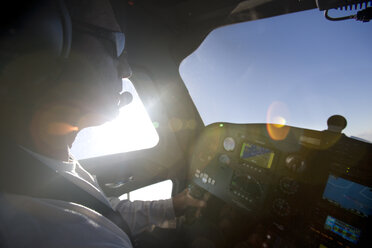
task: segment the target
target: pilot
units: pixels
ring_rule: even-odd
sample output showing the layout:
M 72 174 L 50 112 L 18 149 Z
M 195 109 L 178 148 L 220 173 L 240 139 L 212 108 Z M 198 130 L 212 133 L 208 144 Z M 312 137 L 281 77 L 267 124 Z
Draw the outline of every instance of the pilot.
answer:
M 115 204 L 107 198 L 94 177 L 87 171 L 71 156 L 69 149 L 78 132 L 84 128 L 101 124 L 114 118 L 118 115 L 122 78 L 130 77 L 131 71 L 123 56 L 124 36 L 116 21 L 109 1 L 97 0 L 93 1 L 45 1 L 40 5 L 13 6 L 9 9 L 3 8 L 2 12 L 18 13 L 18 17 L 2 23 L 0 46 L 0 112 L 2 119 L 0 126 L 1 137 L 0 188 L 0 247 L 132 247 L 135 242 L 135 236 L 152 226 L 160 225 L 180 214 L 189 206 L 196 207 L 205 207 L 205 202 L 191 197 L 186 190 L 170 199 L 158 201 L 121 201 Z

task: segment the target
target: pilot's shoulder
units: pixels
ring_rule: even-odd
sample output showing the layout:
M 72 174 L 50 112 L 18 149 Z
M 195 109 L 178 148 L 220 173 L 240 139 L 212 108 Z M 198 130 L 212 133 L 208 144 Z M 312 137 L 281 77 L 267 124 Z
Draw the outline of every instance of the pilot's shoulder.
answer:
M 100 247 L 103 243 L 105 247 L 131 247 L 129 240 L 126 234 L 124 233 L 111 222 L 101 215 L 83 206 L 68 202 L 54 200 L 34 198 L 25 196 L 5 194 L 0 193 L 0 227 L 1 247 L 86 247 Z

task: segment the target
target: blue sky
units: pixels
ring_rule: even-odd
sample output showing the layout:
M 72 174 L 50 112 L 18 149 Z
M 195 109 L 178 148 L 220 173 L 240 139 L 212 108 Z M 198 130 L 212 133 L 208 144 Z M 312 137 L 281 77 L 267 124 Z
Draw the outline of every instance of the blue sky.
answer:
M 372 23 L 363 23 L 352 20 L 337 22 L 328 21 L 318 9 L 223 27 L 213 31 L 195 52 L 182 62 L 180 72 L 205 124 L 222 121 L 237 123 L 263 123 L 267 121 L 269 109 L 285 118 L 288 125 L 321 130 L 326 129 L 327 118 L 335 113 L 347 117 L 348 125 L 344 131 L 348 135 L 358 136 L 372 141 L 372 27 Z

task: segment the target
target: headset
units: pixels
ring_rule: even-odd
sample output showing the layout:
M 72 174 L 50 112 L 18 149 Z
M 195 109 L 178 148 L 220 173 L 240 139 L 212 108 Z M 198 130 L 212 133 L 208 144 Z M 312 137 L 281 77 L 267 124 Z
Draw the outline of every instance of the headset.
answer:
M 49 79 L 58 72 L 62 70 L 62 65 L 61 61 L 65 60 L 69 57 L 71 45 L 72 33 L 71 19 L 67 8 L 63 0 L 52 0 L 46 1 L 29 1 L 25 4 L 24 1 L 13 1 L 10 4 L 2 6 L 1 15 L 0 48 L 0 83 L 7 81 L 17 84 L 17 80 L 25 80 L 29 79 L 35 83 L 41 84 L 45 81 L 53 81 Z
M 121 32 L 115 32 L 76 20 L 71 19 L 68 9 L 64 0 L 30 0 L 26 3 L 19 1 L 14 1 L 8 6 L 2 6 L 0 16 L 0 84 L 4 83 L 8 85 L 8 90 L 13 98 L 20 100 L 25 97 L 19 89 L 20 84 L 23 87 L 32 87 L 36 86 L 41 87 L 57 82 L 57 78 L 64 70 L 64 62 L 68 61 L 72 40 L 72 34 L 74 31 L 88 33 L 98 38 L 111 41 L 114 48 L 114 53 L 112 56 L 124 61 L 126 61 L 126 55 L 124 51 L 125 41 L 125 35 Z M 0 92 L 0 97 L 5 96 L 6 92 Z

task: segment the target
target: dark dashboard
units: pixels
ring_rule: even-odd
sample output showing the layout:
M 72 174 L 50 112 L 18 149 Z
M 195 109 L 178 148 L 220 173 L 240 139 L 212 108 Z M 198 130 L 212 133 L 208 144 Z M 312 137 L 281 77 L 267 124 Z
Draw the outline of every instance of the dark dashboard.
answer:
M 339 132 L 310 130 L 274 124 L 244 124 L 216 123 L 206 127 L 195 144 L 190 159 L 190 176 L 194 193 L 201 195 L 206 191 L 225 205 L 238 209 L 243 220 L 247 216 L 253 217 L 260 227 L 261 238 L 259 247 L 367 247 L 370 242 L 367 237 L 370 232 L 372 208 L 372 144 L 350 138 Z M 242 235 L 232 247 L 238 247 L 249 234 L 244 223 L 239 226 L 233 224 L 232 228 L 238 228 Z M 212 214 L 214 205 L 209 203 L 207 211 Z M 248 217 L 244 222 L 250 222 Z

